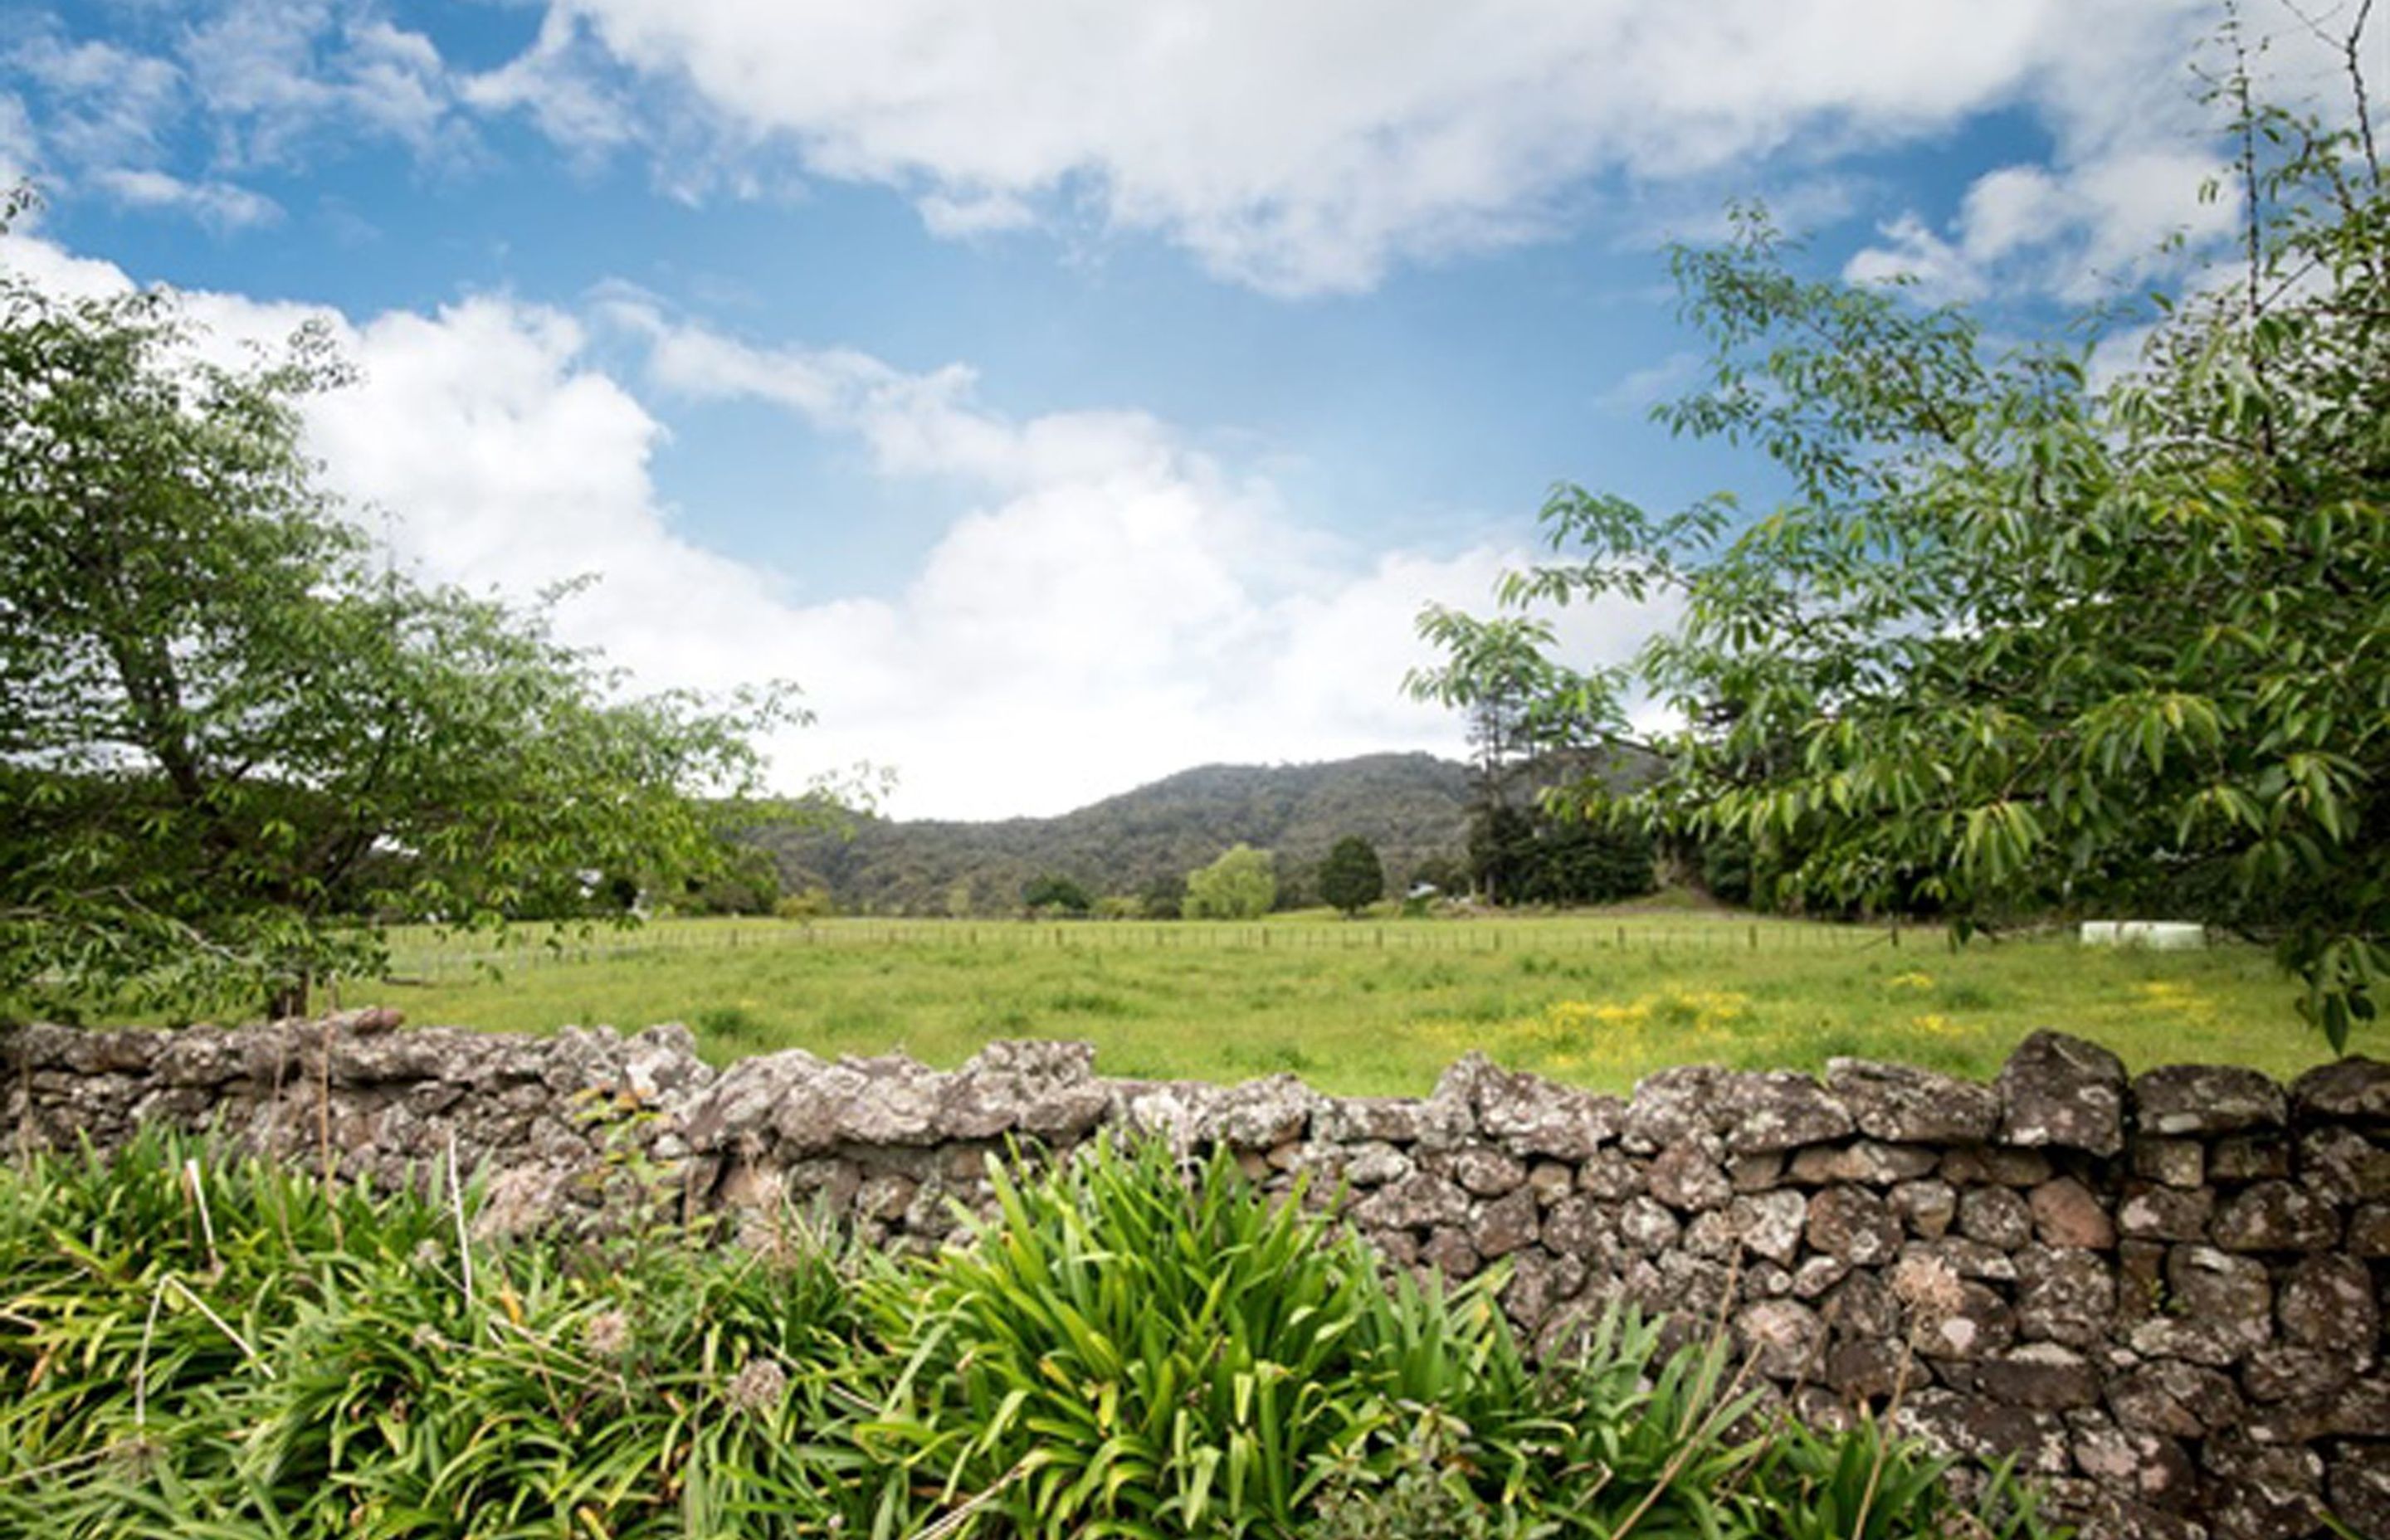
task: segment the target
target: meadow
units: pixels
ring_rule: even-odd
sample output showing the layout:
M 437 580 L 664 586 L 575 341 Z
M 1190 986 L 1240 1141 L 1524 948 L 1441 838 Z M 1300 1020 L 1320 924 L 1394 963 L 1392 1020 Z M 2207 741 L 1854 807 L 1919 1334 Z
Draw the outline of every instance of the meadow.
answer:
M 1259 924 L 829 920 L 665 921 L 563 942 L 401 934 L 389 981 L 350 981 L 340 1003 L 398 1005 L 413 1021 L 542 1033 L 569 1022 L 635 1027 L 686 1020 L 715 1061 L 795 1046 L 826 1056 L 900 1051 L 951 1067 L 994 1038 L 1033 1036 L 1091 1040 L 1103 1073 L 1230 1080 L 1286 1070 L 1341 1094 L 1422 1094 L 1458 1055 L 1481 1049 L 1503 1064 L 1617 1092 L 1657 1067 L 1696 1061 L 1816 1071 L 1837 1054 L 1895 1059 L 1979 1077 L 1992 1073 L 2024 1034 L 2048 1026 L 2103 1042 L 2136 1070 L 2183 1060 L 2246 1063 L 2287 1078 L 2330 1054 L 2293 1012 L 2296 990 L 2261 949 L 2226 943 L 2191 954 L 2087 949 L 2057 932 L 1950 945 L 1943 932 L 1651 910 L 1562 917 L 1347 921 L 1331 916 L 1279 917 Z M 2390 1052 L 2390 1032 L 2361 1029 L 2353 1051 Z

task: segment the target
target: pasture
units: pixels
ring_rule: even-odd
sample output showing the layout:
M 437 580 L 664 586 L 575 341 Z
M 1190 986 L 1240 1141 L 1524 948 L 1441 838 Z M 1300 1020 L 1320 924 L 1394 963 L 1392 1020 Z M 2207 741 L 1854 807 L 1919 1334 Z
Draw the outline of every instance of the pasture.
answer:
M 2259 949 L 2227 944 L 2191 954 L 2087 949 L 2052 933 L 1950 946 L 1943 933 L 1663 911 L 1553 918 L 1375 921 L 1287 916 L 1258 924 L 957 921 L 667 921 L 563 942 L 402 934 L 389 981 L 349 981 L 340 1003 L 398 1005 L 413 1021 L 540 1033 L 562 1024 L 688 1022 L 715 1061 L 795 1046 L 826 1056 L 901 1051 L 950 1067 L 995 1037 L 1086 1038 L 1105 1074 L 1232 1080 L 1287 1070 L 1337 1094 L 1422 1094 L 1458 1055 L 1479 1048 L 1502 1063 L 1600 1089 L 1624 1090 L 1654 1068 L 1692 1061 L 1816 1071 L 1836 1054 L 1895 1059 L 1975 1076 L 1991 1074 L 2024 1033 L 2048 1026 L 2103 1042 L 2136 1070 L 2181 1060 L 2246 1063 L 2285 1078 L 2329 1056 L 2322 1041 L 2294 1016 L 2294 987 Z M 2382 1055 L 2390 1033 L 2370 1026 L 2350 1046 Z

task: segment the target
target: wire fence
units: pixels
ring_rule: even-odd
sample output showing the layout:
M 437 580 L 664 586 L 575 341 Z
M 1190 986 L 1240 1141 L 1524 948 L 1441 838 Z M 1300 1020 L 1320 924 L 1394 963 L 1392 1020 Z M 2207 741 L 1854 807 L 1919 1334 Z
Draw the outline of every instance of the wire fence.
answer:
M 1267 922 L 1089 920 L 1069 921 L 843 919 L 812 922 L 759 919 L 656 922 L 630 930 L 556 933 L 529 928 L 497 939 L 479 931 L 443 938 L 402 935 L 394 943 L 388 976 L 396 982 L 452 982 L 494 969 L 510 970 L 651 956 L 812 948 L 1155 951 L 1524 955 L 1612 951 L 1682 954 L 1845 952 L 1905 944 L 1900 925 L 1635 916 L 1617 918 Z

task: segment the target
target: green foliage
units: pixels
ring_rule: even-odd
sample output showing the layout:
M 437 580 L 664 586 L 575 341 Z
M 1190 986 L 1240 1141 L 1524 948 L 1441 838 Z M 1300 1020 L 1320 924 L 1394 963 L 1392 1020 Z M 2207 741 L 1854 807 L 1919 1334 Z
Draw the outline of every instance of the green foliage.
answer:
M 682 693 L 623 700 L 593 656 L 553 641 L 542 615 L 417 582 L 386 568 L 315 478 L 300 443 L 299 401 L 345 378 L 321 335 L 302 329 L 281 358 L 243 370 L 203 364 L 166 295 L 66 300 L 0 275 L 0 992 L 61 1005 L 125 1000 L 188 1011 L 236 1004 L 299 1007 L 311 979 L 374 965 L 383 923 L 409 918 L 459 923 L 614 909 L 603 873 L 713 874 L 726 861 L 711 815 L 689 794 L 750 789 L 758 769 L 752 735 L 795 715 L 781 689 L 745 695 L 726 711 Z
M 1532 813 L 1510 805 L 1482 809 L 1471 820 L 1468 854 L 1480 889 L 1502 904 L 1585 905 L 1610 903 L 1651 892 L 1657 885 L 1654 854 L 1650 838 L 1638 827 L 1580 813 L 1557 812 L 1539 806 Z
M 1069 876 L 1048 873 L 1033 879 L 1022 890 L 1022 905 L 1032 913 L 1056 913 L 1084 917 L 1093 906 L 1093 900 L 1084 886 Z
M 1625 671 L 1568 679 L 1545 699 L 1586 732 L 1625 732 L 1623 703 L 1639 687 L 1682 714 L 1666 782 L 1632 801 L 1683 838 L 1746 841 L 1753 872 L 1781 900 L 1814 909 L 1941 909 L 1963 934 L 2011 914 L 2058 906 L 2204 918 L 2270 940 L 2308 985 L 2303 1009 L 2336 1047 L 2372 1012 L 2390 958 L 2390 198 L 2369 144 L 2253 106 L 2244 74 L 2227 83 L 2249 226 L 2245 273 L 2163 315 L 2139 373 L 2103 391 L 2088 382 L 2085 352 L 2039 343 L 1999 353 L 1970 313 L 1917 307 L 1902 290 L 1801 277 L 1790 245 L 1757 213 L 1743 212 L 1728 245 L 1674 254 L 1686 316 L 1714 345 L 1709 388 L 1657 414 L 1677 432 L 1765 449 L 1793 489 L 1789 502 L 1745 526 L 1725 498 L 1657 518 L 1620 499 L 1563 486 L 1544 509 L 1555 545 L 1583 554 L 1510 579 L 1512 602 L 1667 595 L 1685 617 Z
M 1278 883 L 1271 853 L 1238 843 L 1209 865 L 1188 874 L 1183 913 L 1189 919 L 1252 919 L 1268 913 L 1277 897 Z
M 797 892 L 785 894 L 777 901 L 772 909 L 776 917 L 783 919 L 808 921 L 830 918 L 837 913 L 836 905 L 826 889 L 814 885 Z
M 711 916 L 758 916 L 777 913 L 782 896 L 777 866 L 769 853 L 747 844 L 733 844 L 719 868 L 702 876 L 692 876 L 682 879 L 682 893 L 673 901 L 673 906 L 683 913 Z
M 1383 868 L 1374 845 L 1356 835 L 1344 837 L 1335 844 L 1318 868 L 1317 882 L 1321 900 L 1352 917 L 1383 896 L 1385 885 Z

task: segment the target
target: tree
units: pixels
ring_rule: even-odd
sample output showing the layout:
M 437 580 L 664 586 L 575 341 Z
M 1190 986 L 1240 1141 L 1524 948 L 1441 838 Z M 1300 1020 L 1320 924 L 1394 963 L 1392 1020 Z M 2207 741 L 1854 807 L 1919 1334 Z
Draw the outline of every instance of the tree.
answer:
M 1093 900 L 1084 886 L 1068 876 L 1047 872 L 1024 884 L 1022 895 L 1023 905 L 1033 914 L 1059 913 L 1083 918 L 1092 907 Z
M 1384 875 L 1379 853 L 1369 841 L 1358 836 L 1346 836 L 1337 841 L 1319 866 L 1317 880 L 1321 899 L 1352 918 L 1384 895 Z
M 317 978 L 378 970 L 391 922 L 499 923 L 513 916 L 616 912 L 607 873 L 665 873 L 704 880 L 731 862 L 722 828 L 755 816 L 756 732 L 802 716 L 777 687 L 718 706 L 682 692 L 628 699 L 595 657 L 553 641 L 543 613 L 418 583 L 381 565 L 301 454 L 297 403 L 345 378 L 321 336 L 302 330 L 283 355 L 239 370 L 198 362 L 172 299 L 161 293 L 68 301 L 0 274 L 0 999 L 45 1012 L 108 1005 L 189 1012 L 243 1001 L 297 1011 Z
M 1514 789 L 1539 755 L 1573 743 L 1585 718 L 1578 698 L 1587 684 L 1548 656 L 1555 635 L 1547 621 L 1516 615 L 1483 619 L 1432 604 L 1419 616 L 1418 633 L 1446 653 L 1440 666 L 1408 671 L 1403 687 L 1413 699 L 1439 703 L 1466 712 L 1476 772 L 1471 829 L 1471 875 L 1479 892 L 1490 904 L 1506 901 L 1511 868 L 1499 857 L 1479 860 L 1475 852 L 1503 849 L 1522 819 Z
M 2306 984 L 2301 1008 L 2339 1048 L 2390 970 L 2390 204 L 2360 99 L 2355 129 L 2332 132 L 2252 104 L 2244 71 L 2228 82 L 2246 237 L 2231 281 L 2163 312 L 2139 374 L 2102 391 L 2087 379 L 2087 348 L 2036 344 L 1998 353 L 1972 313 L 1918 306 L 1902 290 L 1801 277 L 1793 246 L 1751 212 L 1726 246 L 1674 253 L 1686 315 L 1713 343 L 1709 387 L 1656 415 L 1678 432 L 1761 446 L 1784 472 L 1792 495 L 1766 517 L 1739 529 L 1723 497 L 1657 518 L 1621 499 L 1561 486 L 1543 512 L 1557 545 L 1580 554 L 1509 579 L 1511 603 L 1670 594 L 1684 616 L 1625 670 L 1594 676 L 1551 708 L 1583 712 L 1587 731 L 1625 734 L 1624 701 L 1647 689 L 1687 724 L 1667 744 L 1670 775 L 1629 802 L 1685 835 L 1736 835 L 1794 903 L 1886 907 L 1921 901 L 1942 906 L 1960 932 L 2052 905 L 2188 915 L 2271 940 Z
M 1186 918 L 1197 919 L 1251 919 L 1267 914 L 1276 899 L 1277 886 L 1271 853 L 1237 843 L 1211 864 L 1189 874 L 1183 909 Z

